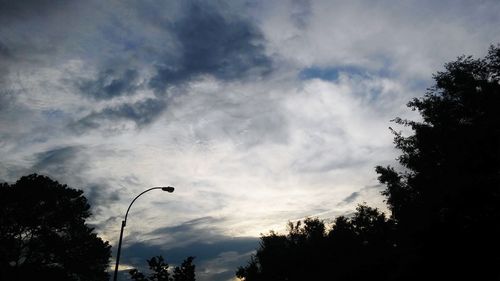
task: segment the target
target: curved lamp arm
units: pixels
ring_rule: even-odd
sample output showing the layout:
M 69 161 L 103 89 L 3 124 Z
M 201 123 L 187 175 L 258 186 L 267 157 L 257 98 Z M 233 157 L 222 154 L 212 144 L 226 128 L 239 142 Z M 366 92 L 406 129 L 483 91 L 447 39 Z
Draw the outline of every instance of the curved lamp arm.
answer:
M 134 202 L 142 195 L 147 192 L 157 189 L 161 189 L 170 193 L 171 193 L 174 191 L 174 187 L 169 186 L 167 187 L 154 187 L 146 190 L 142 192 L 133 199 L 128 208 L 126 212 L 125 217 L 122 223 L 123 227 L 125 227 L 129 211 Z
M 142 192 L 133 199 L 128 208 L 126 212 L 124 220 L 122 222 L 119 241 L 116 258 L 115 270 L 114 272 L 113 281 L 117 281 L 118 270 L 120 259 L 121 249 L 123 234 L 124 229 L 126 225 L 126 221 L 128 216 L 129 211 L 134 202 L 143 194 L 152 190 L 159 189 L 171 193 L 174 191 L 174 187 L 168 186 L 166 187 L 154 187 L 146 190 Z

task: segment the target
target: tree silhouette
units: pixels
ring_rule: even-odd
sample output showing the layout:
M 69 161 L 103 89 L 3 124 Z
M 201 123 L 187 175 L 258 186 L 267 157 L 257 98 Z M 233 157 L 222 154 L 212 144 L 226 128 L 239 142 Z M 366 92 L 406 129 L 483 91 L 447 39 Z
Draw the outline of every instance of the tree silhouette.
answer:
M 318 280 L 325 279 L 352 280 L 360 280 L 366 278 L 372 280 L 387 280 L 389 275 L 389 266 L 392 262 L 391 257 L 394 247 L 393 237 L 394 223 L 378 210 L 361 204 L 351 218 L 342 216 L 338 217 L 330 229 L 320 219 L 308 219 L 294 223 L 289 223 L 287 235 L 281 235 L 274 232 L 262 236 L 259 249 L 246 266 L 238 268 L 236 276 L 247 281 L 262 280 Z
M 109 276 L 106 271 L 110 255 L 110 247 L 107 242 L 102 241 L 85 223 L 85 219 L 90 216 L 89 205 L 81 190 L 75 190 L 41 175 L 32 174 L 28 176 L 21 177 L 15 184 L 4 183 L 0 185 L 0 280 L 7 280 L 108 280 Z
M 445 70 L 434 75 L 435 84 L 422 98 L 412 100 L 407 106 L 420 112 L 423 121 L 394 120 L 399 124 L 409 126 L 415 133 L 407 137 L 395 131 L 395 146 L 403 152 L 398 161 L 407 170 L 399 172 L 390 167 L 376 167 L 380 181 L 388 186 L 384 193 L 401 232 L 400 237 L 402 249 L 408 253 L 406 261 L 404 278 L 420 279 L 425 276 L 447 279 L 456 278 L 466 278 L 486 280 L 500 280 L 498 271 L 500 244 L 500 151 L 500 46 L 491 46 L 486 58 L 478 59 L 463 56 L 445 66 Z
M 193 263 L 194 257 L 190 257 L 186 258 L 180 266 L 174 268 L 173 275 L 170 274 L 169 269 L 169 265 L 164 259 L 161 255 L 154 257 L 147 261 L 151 274 L 147 277 L 142 273 L 136 269 L 129 270 L 129 273 L 132 279 L 138 281 L 195 281 L 195 266 Z
M 174 269 L 173 280 L 176 281 L 195 281 L 195 266 L 193 263 L 194 257 L 189 257 L 185 260 L 184 260 L 181 266 L 177 267 Z

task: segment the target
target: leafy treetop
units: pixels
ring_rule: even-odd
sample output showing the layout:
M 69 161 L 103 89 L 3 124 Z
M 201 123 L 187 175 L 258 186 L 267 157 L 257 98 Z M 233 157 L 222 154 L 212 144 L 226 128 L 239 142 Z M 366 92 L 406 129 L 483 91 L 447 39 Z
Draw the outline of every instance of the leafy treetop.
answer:
M 103 280 L 108 280 L 107 268 L 110 255 L 110 247 L 108 243 L 100 239 L 85 223 L 85 219 L 91 215 L 89 205 L 81 190 L 75 190 L 41 175 L 34 174 L 22 177 L 14 184 L 4 183 L 0 185 L 0 280 L 26 280 L 30 279 L 45 280 L 86 280 L 90 281 Z
M 169 269 L 169 265 L 164 259 L 161 255 L 153 257 L 147 261 L 151 274 L 147 277 L 141 272 L 139 270 L 135 269 L 130 270 L 129 273 L 132 279 L 136 281 L 195 281 L 195 266 L 193 263 L 194 257 L 189 257 L 184 260 L 180 266 L 175 267 L 172 275 Z

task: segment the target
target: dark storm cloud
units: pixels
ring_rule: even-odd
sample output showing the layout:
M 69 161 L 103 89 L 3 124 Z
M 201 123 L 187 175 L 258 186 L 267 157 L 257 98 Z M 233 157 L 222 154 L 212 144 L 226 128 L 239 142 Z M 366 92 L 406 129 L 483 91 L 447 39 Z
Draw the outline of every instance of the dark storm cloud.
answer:
M 2 99 L 2 96 L 6 95 L 6 90 L 5 90 L 8 86 L 5 82 L 5 78 L 9 71 L 9 68 L 11 64 L 14 60 L 14 55 L 9 47 L 1 40 L 2 38 L 0 37 L 0 99 Z M 5 106 L 2 105 L 3 101 L 0 100 L 0 109 Z
M 156 119 L 166 108 L 168 104 L 163 100 L 149 98 L 145 100 L 132 103 L 127 103 L 114 107 L 108 107 L 101 111 L 94 112 L 75 122 L 70 124 L 70 128 L 78 133 L 82 133 L 90 129 L 97 129 L 99 128 L 108 121 L 114 122 L 121 121 L 132 121 L 139 127 L 147 125 Z
M 365 69 L 361 67 L 354 66 L 350 66 L 346 65 L 347 66 L 325 67 L 312 66 L 301 70 L 298 75 L 298 78 L 302 80 L 317 79 L 328 81 L 336 81 L 342 73 L 357 77 L 368 78 L 370 74 L 376 74 L 383 77 L 389 74 L 383 69 L 380 69 L 373 71 L 369 69 Z
M 25 173 L 36 173 L 45 175 L 53 178 L 62 183 L 68 184 L 72 188 L 84 190 L 84 195 L 92 207 L 92 213 L 95 215 L 100 215 L 106 207 L 120 199 L 120 192 L 118 192 L 112 187 L 112 183 L 106 179 L 99 179 L 96 183 L 84 177 L 86 171 L 91 165 L 88 161 L 88 154 L 85 146 L 64 146 L 38 153 L 34 155 L 34 162 L 31 168 L 25 169 Z M 111 153 L 110 151 L 99 151 L 99 155 L 102 157 Z
M 157 73 L 150 82 L 150 86 L 155 89 L 161 91 L 170 85 L 185 82 L 200 74 L 209 74 L 223 80 L 228 80 L 247 77 L 253 75 L 262 75 L 268 73 L 271 69 L 271 59 L 264 54 L 263 36 L 258 28 L 249 21 L 238 17 L 223 14 L 210 4 L 196 3 L 187 4 L 184 15 L 179 19 L 167 25 L 166 28 L 170 30 L 178 41 L 180 55 L 173 64 L 167 61 L 157 66 Z
M 221 80 L 231 80 L 259 77 L 271 71 L 272 63 L 264 49 L 264 38 L 258 27 L 229 5 L 200 2 L 181 2 L 174 4 L 156 4 L 149 11 L 148 4 L 134 5 L 130 3 L 113 4 L 93 13 L 94 2 L 84 5 L 76 2 L 42 1 L 0 1 L 5 13 L 9 13 L 8 19 L 4 18 L 6 25 L 0 28 L 0 79 L 14 65 L 20 69 L 29 66 L 30 71 L 43 71 L 42 66 L 48 65 L 60 67 L 60 58 L 83 59 L 82 66 L 68 67 L 68 71 L 60 81 L 73 92 L 100 102 L 119 97 L 133 96 L 140 89 L 151 87 L 158 95 L 171 85 L 181 85 L 201 75 L 210 75 Z M 170 97 L 159 96 L 155 99 L 137 100 L 92 111 L 86 116 L 74 118 L 68 126 L 74 132 L 81 133 L 91 129 L 120 128 L 120 122 L 132 120 L 139 128 L 154 121 L 168 107 Z M 119 17 L 103 17 L 114 7 L 118 12 L 131 5 L 137 10 L 126 20 Z M 96 69 L 97 76 L 89 78 L 78 71 Z M 41 84 L 37 92 L 54 91 L 46 88 L 48 84 Z M 86 21 L 92 15 L 93 22 Z M 140 76 L 149 73 L 153 76 Z M 168 12 L 174 8 L 176 13 Z M 161 16 L 166 13 L 170 16 Z
M 46 15 L 51 12 L 56 8 L 61 8 L 65 6 L 74 1 L 64 0 L 23 0 L 19 1 L 13 0 L 0 0 L 0 22 L 5 22 L 5 21 L 14 19 L 23 21 L 22 20 L 29 17 Z
M 73 146 L 67 146 L 65 147 L 57 148 L 35 154 L 35 161 L 31 169 L 35 172 L 40 173 L 51 175 L 63 175 L 68 173 L 70 168 L 74 168 L 72 163 L 76 156 L 81 150 L 81 147 Z
M 1 88 L 3 85 L 1 81 L 2 78 L 1 73 L 1 69 L 0 72 L 0 117 L 6 117 L 4 118 L 10 117 L 5 114 L 7 116 L 3 116 L 4 114 L 3 112 L 8 110 L 10 111 L 14 111 L 11 109 L 15 106 L 15 102 L 16 100 L 15 95 L 11 92 L 7 90 L 5 90 Z M 9 112 L 10 114 L 14 114 L 16 112 Z M 2 121 L 0 119 L 0 125 Z M 2 139 L 1 135 L 0 139 Z
M 109 69 L 99 73 L 97 78 L 93 80 L 88 80 L 77 82 L 77 86 L 83 95 L 91 97 L 100 100 L 104 100 L 111 99 L 118 96 L 125 95 L 132 95 L 138 87 L 138 77 L 139 79 L 138 71 L 133 69 L 129 69 L 121 71 Z
M 31 67 L 46 63 L 50 63 L 57 59 L 57 55 L 64 51 L 66 45 L 62 43 L 67 40 L 70 36 L 77 34 L 72 28 L 76 27 L 76 21 L 81 2 L 70 0 L 65 1 L 61 0 L 24 0 L 20 1 L 10 0 L 0 0 L 0 39 L 5 49 L 6 46 L 13 63 L 20 62 L 28 62 Z
M 352 193 L 341 201 L 344 203 L 347 204 L 354 202 L 360 195 L 360 192 L 354 192 Z
M 215 232 L 212 226 L 223 221 L 223 219 L 207 216 L 184 222 L 184 223 L 175 226 L 171 226 L 157 229 L 150 233 L 155 235 L 162 234 L 167 234 L 171 237 L 175 237 L 182 238 L 185 240 L 196 239 L 200 238 L 199 229 L 203 229 L 203 232 L 205 232 L 205 240 L 207 241 L 212 240 L 216 238 L 212 234 L 208 235 L 209 231 L 215 233 Z
M 10 51 L 6 45 L 1 41 L 0 42 L 0 58 L 7 58 L 11 56 Z
M 227 237 L 223 237 L 225 238 L 212 243 L 196 242 L 180 247 L 176 247 L 165 250 L 161 249 L 161 247 L 144 243 L 136 243 L 123 247 L 122 258 L 124 264 L 128 264 L 146 271 L 146 260 L 154 256 L 161 255 L 171 264 L 180 264 L 183 260 L 189 256 L 195 256 L 194 264 L 196 265 L 196 274 L 198 280 L 226 280 L 234 276 L 235 271 L 238 267 L 243 265 L 248 261 L 250 253 L 257 248 L 259 239 L 254 237 L 237 238 Z M 214 273 L 205 273 L 205 271 L 211 267 L 213 263 L 218 270 Z M 224 258 L 229 254 L 234 254 L 234 256 L 229 258 Z
M 378 184 L 374 185 L 372 185 L 366 186 L 358 191 L 353 192 L 348 196 L 343 199 L 336 205 L 340 206 L 353 203 L 360 199 L 362 199 L 368 195 L 371 191 L 375 191 L 379 192 L 383 190 L 385 188 L 384 185 Z
M 255 237 L 241 237 L 235 238 L 218 234 L 217 235 L 212 224 L 223 221 L 223 219 L 211 217 L 202 217 L 197 219 L 191 220 L 175 226 L 158 229 L 151 233 L 156 235 L 160 234 L 173 239 L 177 244 L 171 245 L 167 248 L 160 246 L 150 244 L 146 241 L 132 244 L 124 247 L 124 253 L 123 257 L 124 263 L 133 265 L 135 267 L 140 267 L 144 269 L 147 259 L 157 255 L 163 255 L 169 263 L 180 264 L 187 256 L 196 256 L 195 262 L 197 269 L 197 277 L 201 280 L 226 280 L 234 276 L 235 269 L 239 266 L 244 265 L 247 261 L 249 257 L 249 253 L 255 250 L 258 246 L 259 239 Z M 216 272 L 206 272 L 206 269 L 210 269 L 214 267 L 217 268 Z
M 203 262 L 212 259 L 225 252 L 236 252 L 242 254 L 250 252 L 254 250 L 258 247 L 258 242 L 259 238 L 253 237 L 239 237 L 237 238 L 225 236 L 214 242 L 208 242 L 198 241 L 178 247 L 175 246 L 168 249 L 162 249 L 161 246 L 151 245 L 145 242 L 135 243 L 124 247 L 126 254 L 124 254 L 124 260 L 133 261 L 134 264 L 138 260 L 143 266 L 146 260 L 153 256 L 162 254 L 170 262 L 178 264 L 185 258 L 188 256 L 196 256 L 198 262 Z M 200 238 L 204 233 L 199 231 Z M 166 237 L 169 233 L 165 233 Z
M 113 189 L 110 185 L 104 182 L 100 182 L 99 184 L 92 184 L 82 187 L 77 187 L 84 189 L 85 192 L 84 195 L 87 199 L 89 203 L 92 207 L 92 213 L 95 215 L 102 215 L 103 212 L 105 212 L 104 207 L 116 202 L 120 200 L 120 194 Z

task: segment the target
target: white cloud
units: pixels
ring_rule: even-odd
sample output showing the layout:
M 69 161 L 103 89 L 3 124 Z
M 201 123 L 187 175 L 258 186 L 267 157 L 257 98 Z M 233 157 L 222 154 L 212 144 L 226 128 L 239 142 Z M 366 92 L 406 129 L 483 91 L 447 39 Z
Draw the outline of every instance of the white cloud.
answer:
M 269 41 L 268 49 L 270 53 L 283 56 L 284 60 L 299 67 L 307 67 L 312 65 L 327 66 L 355 65 L 375 71 L 385 68 L 394 74 L 406 79 L 428 80 L 431 74 L 441 67 L 443 63 L 453 59 L 460 54 L 484 55 L 487 46 L 500 40 L 500 32 L 496 26 L 500 4 L 496 1 L 481 1 L 477 2 L 463 1 L 408 1 L 396 3 L 392 1 L 310 1 L 311 16 L 307 17 L 305 25 L 298 27 L 290 17 L 290 10 L 295 2 L 271 2 L 264 3 L 263 12 L 258 14 L 264 34 Z

